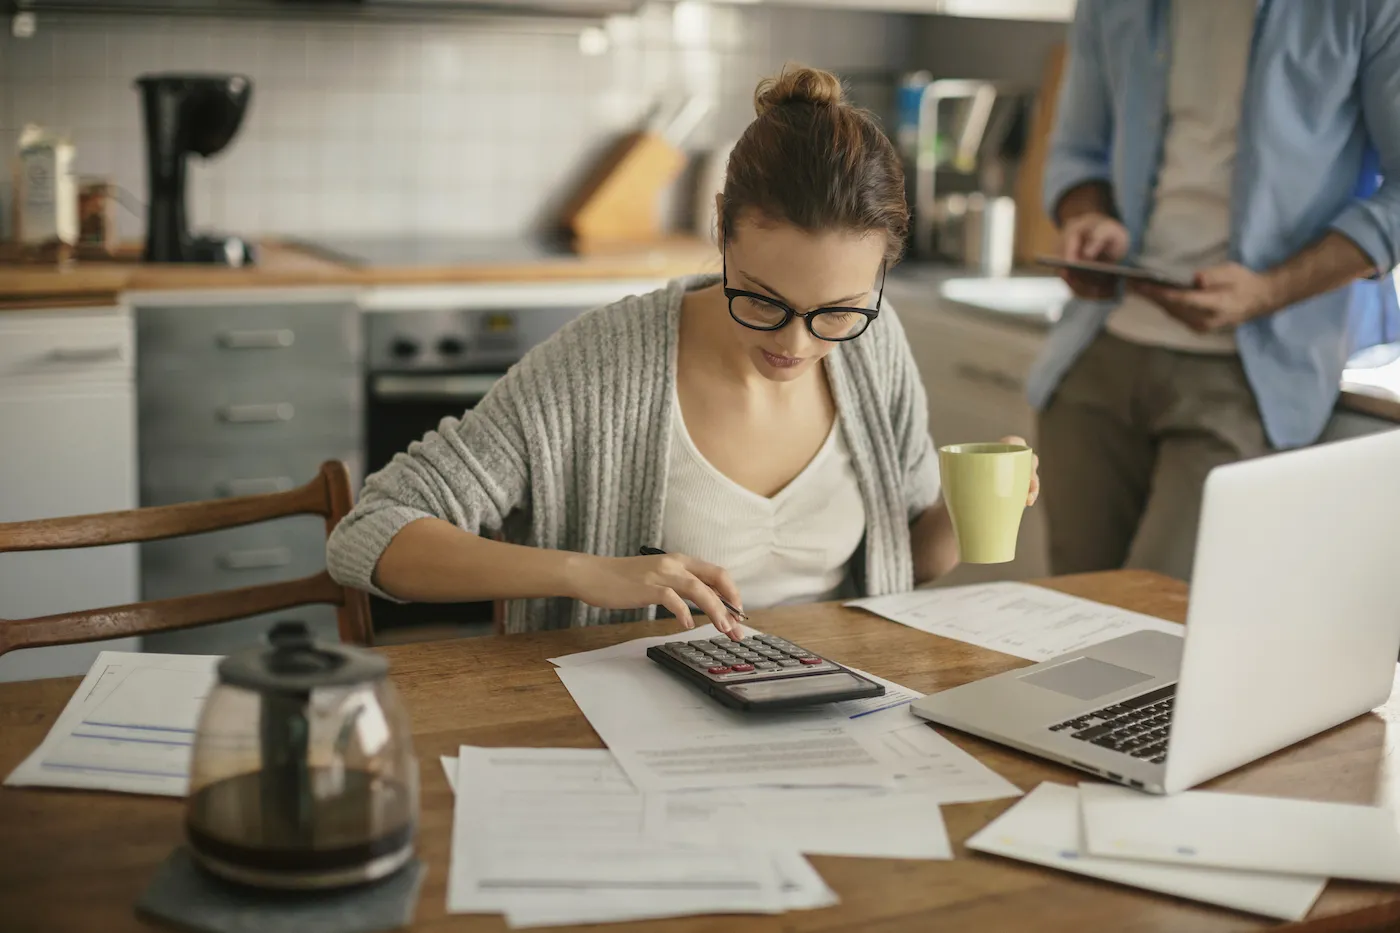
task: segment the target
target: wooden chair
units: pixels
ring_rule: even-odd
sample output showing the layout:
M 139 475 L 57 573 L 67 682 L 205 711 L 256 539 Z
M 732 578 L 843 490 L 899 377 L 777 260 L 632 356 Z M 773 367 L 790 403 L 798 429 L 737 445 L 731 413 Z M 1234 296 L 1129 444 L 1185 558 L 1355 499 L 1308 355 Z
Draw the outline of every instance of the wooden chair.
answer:
M 362 592 L 340 586 L 324 571 L 308 577 L 258 586 L 19 620 L 0 620 L 0 655 L 16 649 L 96 641 L 187 628 L 311 604 L 335 604 L 341 640 L 366 646 L 373 643 L 368 597 Z M 343 462 L 324 462 L 316 478 L 302 487 L 282 492 L 99 514 L 0 524 L 0 553 L 88 547 L 158 540 L 248 525 L 286 516 L 309 514 L 324 515 L 327 535 L 350 509 L 353 501 L 348 472 Z

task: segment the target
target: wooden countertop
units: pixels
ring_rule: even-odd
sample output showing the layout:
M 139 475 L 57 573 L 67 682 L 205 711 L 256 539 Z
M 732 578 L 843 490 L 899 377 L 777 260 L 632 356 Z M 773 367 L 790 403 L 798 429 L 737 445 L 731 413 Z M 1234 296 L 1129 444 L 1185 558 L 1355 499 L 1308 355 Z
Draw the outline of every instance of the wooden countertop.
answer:
M 439 266 L 351 267 L 285 243 L 262 242 L 257 266 L 237 269 L 200 265 L 148 264 L 137 261 L 76 261 L 63 268 L 16 263 L 0 264 L 0 309 L 89 305 L 114 302 L 119 294 L 131 291 L 313 286 L 363 286 L 562 281 L 638 278 L 670 278 L 718 268 L 716 247 L 695 237 L 675 237 L 647 247 L 597 248 L 582 254 L 527 261 L 476 263 Z
M 627 924 L 618 931 L 771 933 L 895 931 L 1083 933 L 1102 930 L 1219 933 L 1278 929 L 1274 921 L 970 851 L 964 842 L 1016 801 L 1000 800 L 943 807 L 955 859 L 939 861 L 812 857 L 811 862 L 842 900 L 836 907 L 771 916 L 706 916 Z M 600 747 L 600 742 L 545 658 L 671 631 L 672 623 L 657 622 L 421 643 L 382 649 L 409 714 L 421 773 L 420 854 L 429 867 L 411 929 L 418 931 L 503 931 L 500 917 L 445 913 L 453 797 L 436 758 L 465 744 L 485 746 Z M 0 850 L 12 854 L 0 876 L 0 926 L 13 931 L 133 931 L 158 929 L 137 917 L 133 907 L 157 866 L 180 841 L 183 800 L 30 788 L 0 788 Z M 756 613 L 757 626 L 919 691 L 933 692 L 1030 663 L 1010 656 L 930 635 L 833 603 Z M 1383 707 L 1208 783 L 1213 789 L 1394 807 L 1400 789 L 1396 739 L 1400 736 L 1399 692 Z M 79 681 L 67 679 L 0 684 L 0 773 L 8 773 L 41 741 Z M 1294 931 L 1395 930 L 1400 922 L 1400 888 L 1331 881 L 1305 920 L 1287 926 Z M 1186 614 L 1186 586 L 1143 572 L 1117 572 L 1046 581 L 1053 588 L 1181 622 Z M 1027 791 L 1045 780 L 1073 784 L 1086 776 L 1051 763 L 945 729 L 949 739 Z

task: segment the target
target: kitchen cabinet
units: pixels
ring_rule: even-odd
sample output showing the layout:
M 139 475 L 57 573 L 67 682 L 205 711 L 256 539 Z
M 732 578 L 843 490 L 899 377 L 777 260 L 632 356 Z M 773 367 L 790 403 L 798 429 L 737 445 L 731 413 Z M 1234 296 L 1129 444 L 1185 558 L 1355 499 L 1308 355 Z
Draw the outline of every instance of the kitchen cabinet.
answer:
M 306 289 L 140 297 L 136 309 L 138 362 L 140 500 L 150 506 L 288 490 L 309 481 L 326 459 L 346 462 L 356 486 L 363 471 L 363 344 L 359 311 L 353 292 Z M 324 520 L 317 516 L 296 516 L 262 524 L 141 546 L 141 588 L 143 599 L 158 599 L 265 584 L 314 574 L 325 568 Z M 243 620 L 148 636 L 143 641 L 148 650 L 181 653 L 227 653 L 257 638 L 279 619 L 303 619 L 319 637 L 336 638 L 334 607 L 307 606 Z
M 129 509 L 137 505 L 134 351 L 131 314 L 125 307 L 0 312 L 0 502 L 0 523 Z M 15 619 L 131 603 L 138 599 L 137 545 L 120 545 L 86 549 L 0 554 L 0 619 Z M 128 638 L 97 643 L 19 650 L 0 657 L 0 682 L 84 673 L 101 650 L 139 650 L 139 639 Z
M 1025 379 L 1045 337 L 1044 325 L 1025 323 L 1021 316 L 973 310 L 939 296 L 940 282 L 904 282 L 887 285 L 886 294 L 897 308 L 928 396 L 928 427 L 936 445 L 993 441 L 1008 435 L 1020 435 L 1035 445 L 1035 416 L 1025 396 Z M 951 585 L 998 580 L 1021 580 L 1048 574 L 1044 511 L 1033 506 L 1024 513 L 1015 562 L 998 565 L 962 565 L 939 584 Z

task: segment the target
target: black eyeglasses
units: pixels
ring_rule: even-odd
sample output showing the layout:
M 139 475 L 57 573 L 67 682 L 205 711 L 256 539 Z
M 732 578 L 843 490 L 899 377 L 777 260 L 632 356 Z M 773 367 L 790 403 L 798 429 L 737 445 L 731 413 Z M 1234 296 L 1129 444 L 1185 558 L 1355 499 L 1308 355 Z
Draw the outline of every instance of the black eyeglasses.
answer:
M 824 341 L 839 342 L 853 339 L 861 335 L 879 314 L 885 280 L 886 263 L 882 262 L 879 292 L 875 309 L 847 307 L 823 307 L 804 313 L 799 312 L 773 297 L 729 287 L 727 283 L 727 255 L 722 254 L 722 282 L 731 317 L 741 325 L 758 331 L 775 331 L 784 327 L 795 317 L 802 319 L 813 336 Z

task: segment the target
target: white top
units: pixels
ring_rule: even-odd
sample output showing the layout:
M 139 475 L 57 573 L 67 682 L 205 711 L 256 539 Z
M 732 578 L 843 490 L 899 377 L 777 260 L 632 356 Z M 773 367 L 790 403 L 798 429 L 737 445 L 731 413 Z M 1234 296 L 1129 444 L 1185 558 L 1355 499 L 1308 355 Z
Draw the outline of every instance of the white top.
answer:
M 711 562 L 727 569 L 738 586 L 745 610 L 846 597 L 849 563 L 864 535 L 867 515 L 838 417 L 822 447 L 801 473 L 773 497 L 766 498 L 734 482 L 706 460 L 690 438 L 678 402 L 673 406 L 672 433 L 661 548 Z
M 1150 267 L 1189 272 L 1228 261 L 1230 191 L 1236 153 L 1236 138 L 1257 0 L 1174 0 L 1172 7 L 1172 57 L 1166 105 L 1168 121 L 1153 205 L 1144 234 L 1141 263 Z M 1234 353 L 1235 339 L 1232 330 L 1200 335 L 1147 299 L 1130 292 L 1107 321 L 1108 332 L 1132 342 L 1194 352 Z

